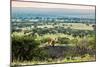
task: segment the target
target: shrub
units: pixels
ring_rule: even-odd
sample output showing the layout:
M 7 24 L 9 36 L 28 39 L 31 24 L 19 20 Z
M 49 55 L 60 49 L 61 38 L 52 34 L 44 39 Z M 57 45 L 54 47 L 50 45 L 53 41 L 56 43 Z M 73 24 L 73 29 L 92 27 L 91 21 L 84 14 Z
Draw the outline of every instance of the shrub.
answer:
M 59 37 L 58 39 L 58 43 L 63 44 L 69 44 L 70 43 L 70 39 L 65 37 Z
M 83 39 L 78 42 L 75 48 L 76 50 L 75 49 L 76 54 L 83 55 L 88 54 L 95 55 L 95 48 L 96 50 L 95 46 L 96 48 L 95 38 L 90 38 L 92 39 Z
M 77 45 L 78 41 L 79 40 L 75 38 L 71 40 L 71 43 Z
M 88 47 L 90 50 L 90 52 L 89 50 L 90 54 L 95 55 L 96 51 L 96 39 L 97 38 L 93 37 L 88 40 L 88 45 L 89 43 Z
M 32 60 L 33 56 L 34 56 L 33 52 L 36 47 L 38 47 L 39 44 L 40 46 L 40 41 L 39 40 L 35 40 L 33 37 L 29 36 L 13 36 L 12 39 L 12 58 L 18 60 L 23 60 L 21 61 L 26 60 Z
M 45 48 L 38 48 L 33 52 L 34 54 L 33 60 L 38 61 L 43 61 L 48 59 L 49 58 L 48 53 L 43 49 Z

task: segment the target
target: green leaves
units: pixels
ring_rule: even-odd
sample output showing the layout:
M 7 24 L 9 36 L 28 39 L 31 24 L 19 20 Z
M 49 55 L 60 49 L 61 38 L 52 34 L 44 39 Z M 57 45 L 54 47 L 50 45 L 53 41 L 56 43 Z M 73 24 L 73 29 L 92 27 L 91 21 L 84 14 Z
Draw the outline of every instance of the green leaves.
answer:
M 32 59 L 34 55 L 32 52 L 34 51 L 34 49 L 40 45 L 40 41 L 39 40 L 35 40 L 34 37 L 30 36 L 13 36 L 12 39 L 12 58 L 22 60 L 32 60 Z

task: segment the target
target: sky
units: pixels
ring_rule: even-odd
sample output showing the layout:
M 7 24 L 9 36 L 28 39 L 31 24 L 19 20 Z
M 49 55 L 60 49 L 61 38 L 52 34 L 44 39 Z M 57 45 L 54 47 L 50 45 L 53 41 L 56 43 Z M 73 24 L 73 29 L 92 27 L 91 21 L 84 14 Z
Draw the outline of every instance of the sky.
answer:
M 12 11 L 13 15 L 17 15 L 22 16 L 22 14 L 27 15 L 35 15 L 39 16 L 37 15 L 41 16 L 39 15 L 44 16 L 44 15 L 47 16 L 55 16 L 53 15 L 58 16 L 69 16 L 67 15 L 72 16 L 84 17 L 89 18 L 95 18 L 95 6 L 91 6 L 87 5 L 88 6 L 84 5 L 86 6 L 82 5 L 78 5 L 66 4 L 56 4 L 52 3 L 54 4 L 48 3 L 43 3 L 35 2 L 31 2 L 17 1 L 12 1 L 12 5 L 13 9 Z
M 16 1 L 12 1 L 12 7 L 27 7 L 40 8 L 60 8 L 73 9 L 82 9 L 95 10 L 95 7 L 93 6 L 87 6 L 73 5 L 69 5 L 65 4 L 67 5 L 61 4 L 54 4 L 42 3 L 28 2 L 24 2 Z

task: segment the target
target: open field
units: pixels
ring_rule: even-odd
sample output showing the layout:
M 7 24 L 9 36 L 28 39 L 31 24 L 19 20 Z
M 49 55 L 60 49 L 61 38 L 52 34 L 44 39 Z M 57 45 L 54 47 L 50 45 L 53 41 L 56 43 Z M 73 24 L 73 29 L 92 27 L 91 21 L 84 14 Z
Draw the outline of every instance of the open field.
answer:
M 34 29 L 35 27 L 44 29 L 43 28 L 64 28 L 67 29 L 67 28 L 71 28 L 71 29 L 78 29 L 78 30 L 94 30 L 93 25 L 95 25 L 95 24 L 89 24 L 89 23 L 50 23 L 48 22 L 48 23 L 31 23 L 31 24 L 29 24 L 27 22 L 26 23 L 16 23 L 16 24 L 14 22 L 13 25 L 14 27 L 18 28 L 18 26 L 20 26 L 19 29 L 28 29 L 31 30 L 33 28 Z M 18 24 L 16 25 L 16 24 Z

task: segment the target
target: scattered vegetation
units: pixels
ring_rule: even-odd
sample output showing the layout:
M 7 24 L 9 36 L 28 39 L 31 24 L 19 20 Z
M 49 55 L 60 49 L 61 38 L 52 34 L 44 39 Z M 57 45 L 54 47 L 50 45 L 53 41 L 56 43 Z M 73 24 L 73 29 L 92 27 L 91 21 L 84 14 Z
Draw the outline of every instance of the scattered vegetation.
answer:
M 38 28 L 38 26 L 36 23 L 35 27 L 30 30 L 13 30 L 11 35 L 12 39 L 12 65 L 16 65 L 33 64 L 38 64 L 55 63 L 59 63 L 72 62 L 89 61 L 95 61 L 96 46 L 95 31 L 96 30 L 91 29 L 78 29 L 83 27 L 74 28 L 74 29 L 72 28 L 76 26 L 70 23 L 69 22 L 69 26 L 68 24 L 66 28 L 66 24 L 63 24 L 64 27 L 56 27 L 52 28 L 48 27 L 42 28 Z M 90 24 L 84 24 L 89 28 Z M 52 24 L 55 26 L 58 24 L 56 23 L 57 24 Z

